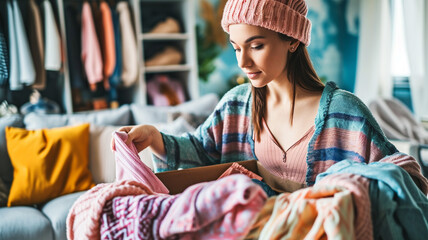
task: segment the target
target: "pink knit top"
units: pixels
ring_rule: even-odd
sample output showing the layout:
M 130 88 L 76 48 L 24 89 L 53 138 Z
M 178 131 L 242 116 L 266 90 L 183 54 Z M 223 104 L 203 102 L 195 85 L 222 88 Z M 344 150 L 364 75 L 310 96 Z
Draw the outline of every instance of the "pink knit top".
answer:
M 263 166 L 273 174 L 279 177 L 301 183 L 305 183 L 305 179 L 307 167 L 306 158 L 307 154 L 308 144 L 315 130 L 313 125 L 299 140 L 286 150 L 284 151 L 271 132 L 264 119 L 263 120 L 263 131 L 261 131 L 260 142 L 255 141 L 255 155 Z

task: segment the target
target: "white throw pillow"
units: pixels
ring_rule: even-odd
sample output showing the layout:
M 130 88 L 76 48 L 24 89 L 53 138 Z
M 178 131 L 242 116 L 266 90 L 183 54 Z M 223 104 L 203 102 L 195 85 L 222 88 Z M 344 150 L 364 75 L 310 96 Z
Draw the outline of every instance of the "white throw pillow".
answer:
M 116 126 L 106 126 L 90 125 L 90 134 L 89 157 L 89 168 L 92 174 L 93 179 L 95 183 L 107 183 L 114 182 L 115 178 L 115 157 L 114 153 L 111 149 L 110 145 L 112 137 L 112 133 L 119 128 Z
M 90 169 L 95 183 L 104 183 L 112 182 L 115 180 L 116 172 L 116 168 L 115 155 L 110 146 L 113 132 L 120 128 L 117 126 L 105 126 L 91 125 L 90 128 L 89 169 Z M 191 132 L 195 130 L 193 127 L 188 124 L 186 120 L 182 118 L 179 118 L 170 124 L 153 124 L 157 129 L 165 133 L 175 135 L 179 135 L 186 132 Z M 147 148 L 139 153 L 140 158 L 150 169 L 154 169 L 152 158 L 152 152 Z
M 61 127 L 69 125 L 75 125 L 83 123 L 87 123 L 106 126 L 112 125 L 119 126 L 128 125 L 130 122 L 131 113 L 129 105 L 122 105 L 120 108 L 114 109 L 99 110 L 95 111 L 82 112 L 71 114 L 44 114 L 30 113 L 24 116 L 24 121 L 26 129 L 30 130 L 34 130 L 44 128 L 50 128 Z
M 175 106 L 165 107 L 160 107 L 145 105 L 131 104 L 130 107 L 135 124 L 151 124 L 168 123 L 169 118 L 172 113 L 183 113 L 194 114 L 200 116 L 204 116 L 208 117 L 213 111 L 219 100 L 217 94 L 208 94 L 196 99 Z

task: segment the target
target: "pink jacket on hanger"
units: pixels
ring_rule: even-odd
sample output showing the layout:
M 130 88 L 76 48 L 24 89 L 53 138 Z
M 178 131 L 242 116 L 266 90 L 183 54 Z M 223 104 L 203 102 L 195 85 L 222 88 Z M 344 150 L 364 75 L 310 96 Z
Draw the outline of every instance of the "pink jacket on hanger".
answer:
M 82 49 L 81 56 L 87 78 L 90 85 L 91 90 L 96 91 L 96 83 L 101 82 L 103 78 L 103 65 L 100 47 L 93 19 L 91 8 L 89 3 L 85 1 L 82 8 L 82 35 L 81 33 Z

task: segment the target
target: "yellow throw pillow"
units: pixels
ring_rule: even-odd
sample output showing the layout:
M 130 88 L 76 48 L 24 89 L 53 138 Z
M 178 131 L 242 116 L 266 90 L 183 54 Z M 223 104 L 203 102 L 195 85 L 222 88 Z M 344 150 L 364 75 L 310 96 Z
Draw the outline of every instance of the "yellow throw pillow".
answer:
M 33 130 L 28 130 L 19 128 L 7 127 L 5 132 L 8 152 L 14 169 L 14 176 L 8 200 L 8 206 L 30 205 L 43 203 L 56 197 L 70 193 L 89 189 L 94 186 L 91 173 L 88 168 L 89 144 L 89 124 L 82 125 L 49 129 Z

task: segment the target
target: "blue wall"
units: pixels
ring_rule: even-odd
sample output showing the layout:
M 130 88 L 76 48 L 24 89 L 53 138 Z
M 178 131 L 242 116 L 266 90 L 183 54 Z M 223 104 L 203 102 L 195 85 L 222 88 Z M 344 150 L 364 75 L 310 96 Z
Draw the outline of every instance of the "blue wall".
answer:
M 316 70 L 321 79 L 328 81 L 333 81 L 337 83 L 339 87 L 352 92 L 354 89 L 356 72 L 358 41 L 358 17 L 359 11 L 358 0 L 308 0 L 307 2 L 309 7 L 308 16 L 312 23 L 312 40 L 308 50 Z

